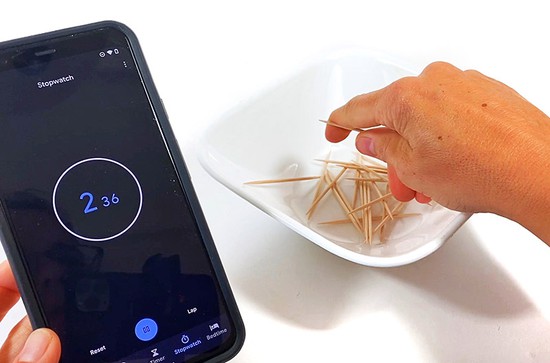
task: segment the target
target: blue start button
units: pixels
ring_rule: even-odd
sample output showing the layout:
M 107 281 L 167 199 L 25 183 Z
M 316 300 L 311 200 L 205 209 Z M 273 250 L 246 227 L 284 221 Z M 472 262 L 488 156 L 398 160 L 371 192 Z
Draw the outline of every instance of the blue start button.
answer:
M 137 323 L 135 327 L 135 333 L 136 337 L 142 341 L 149 341 L 153 339 L 157 335 L 158 331 L 158 326 L 156 322 L 152 319 L 148 318 L 144 318 Z

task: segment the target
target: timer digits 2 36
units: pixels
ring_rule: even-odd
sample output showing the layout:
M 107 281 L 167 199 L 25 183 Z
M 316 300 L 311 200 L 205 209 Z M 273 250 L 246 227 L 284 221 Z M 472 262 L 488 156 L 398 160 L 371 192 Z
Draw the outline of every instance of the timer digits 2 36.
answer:
M 94 201 L 94 197 L 92 193 L 88 192 L 85 192 L 80 195 L 80 200 L 89 199 L 83 211 L 85 215 L 97 211 L 98 207 L 93 205 Z M 109 206 L 118 204 L 121 200 L 119 198 L 114 192 L 110 198 L 106 196 L 101 197 L 102 204 L 101 205 L 105 208 L 109 207 Z

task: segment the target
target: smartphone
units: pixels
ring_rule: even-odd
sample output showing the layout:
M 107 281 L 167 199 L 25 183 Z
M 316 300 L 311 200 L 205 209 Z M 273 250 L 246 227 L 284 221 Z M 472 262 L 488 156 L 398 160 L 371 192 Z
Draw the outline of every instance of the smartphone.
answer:
M 107 21 L 0 43 L 0 235 L 33 326 L 52 328 L 62 341 L 62 362 L 149 362 L 218 362 L 230 360 L 241 349 L 245 334 L 242 320 L 163 106 L 134 33 L 123 24 Z

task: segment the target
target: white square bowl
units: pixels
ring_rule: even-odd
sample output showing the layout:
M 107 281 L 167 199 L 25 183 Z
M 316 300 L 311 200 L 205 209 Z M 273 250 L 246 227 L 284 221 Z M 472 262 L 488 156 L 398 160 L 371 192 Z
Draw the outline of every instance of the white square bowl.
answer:
M 332 110 L 340 106 L 355 95 L 379 89 L 397 79 L 412 73 L 388 57 L 364 50 L 353 49 L 341 51 L 312 63 L 294 75 L 228 112 L 206 130 L 199 140 L 198 147 L 199 160 L 208 173 L 231 190 L 279 221 L 324 249 L 345 259 L 368 266 L 386 267 L 404 265 L 418 260 L 437 250 L 471 215 L 449 210 L 436 204 L 429 206 L 410 201 L 404 212 L 419 213 L 417 217 L 407 218 L 394 222 L 391 235 L 384 244 L 366 245 L 351 227 L 332 227 L 320 226 L 317 219 L 308 221 L 304 214 L 312 202 L 311 192 L 315 187 L 315 182 L 283 183 L 275 185 L 254 186 L 244 184 L 249 181 L 321 174 L 322 167 L 315 159 L 325 158 L 330 151 L 332 159 L 352 160 L 355 151 L 353 136 L 338 145 L 331 144 L 324 139 L 324 125 L 317 119 L 326 119 Z M 337 218 L 336 213 L 342 213 L 336 205 L 323 205 L 324 219 Z

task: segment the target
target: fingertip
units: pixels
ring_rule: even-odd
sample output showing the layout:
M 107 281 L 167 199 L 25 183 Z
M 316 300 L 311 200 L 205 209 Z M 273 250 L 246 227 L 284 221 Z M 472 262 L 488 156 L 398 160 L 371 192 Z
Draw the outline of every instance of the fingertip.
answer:
M 397 200 L 402 202 L 406 202 L 410 201 L 415 198 L 416 192 L 412 189 L 406 186 L 399 178 L 394 167 L 388 164 L 388 176 L 390 189 L 393 195 Z
M 427 196 L 426 195 L 422 193 L 417 192 L 416 191 L 415 196 L 416 201 L 422 204 L 427 204 L 431 202 L 431 197 Z
M 339 123 L 335 121 L 335 114 L 339 111 L 335 109 L 331 114 L 329 118 L 326 122 L 325 133 L 325 138 L 330 142 L 337 143 L 342 141 L 347 138 L 350 133 L 350 131 L 345 128 L 341 128 L 333 125 L 339 125 Z
M 333 142 L 339 142 L 345 139 L 350 133 L 350 131 L 358 128 L 366 128 L 378 125 L 380 124 L 373 119 L 373 112 L 372 107 L 377 97 L 378 92 L 370 92 L 372 93 L 355 96 L 342 106 L 332 111 L 328 119 L 328 124 L 325 131 L 325 136 L 328 141 Z M 329 125 L 341 125 L 342 128 Z
M 51 341 L 49 349 L 49 352 L 48 352 L 51 357 L 52 362 L 57 362 L 60 360 L 61 356 L 61 351 L 62 351 L 60 338 L 59 337 L 56 333 L 49 329 L 45 329 L 48 330 L 52 340 Z
M 347 138 L 350 132 L 336 127 L 331 126 L 327 126 L 325 130 L 325 137 L 329 142 L 336 143 L 340 142 Z
M 48 345 L 46 351 L 42 357 L 45 357 L 44 362 L 58 362 L 60 358 L 61 354 L 61 343 L 58 335 L 52 330 L 48 328 L 40 328 L 39 331 L 43 334 L 44 338 L 48 340 Z
M 19 363 L 51 363 L 58 362 L 61 356 L 61 346 L 59 338 L 55 332 L 47 328 L 41 328 L 34 331 L 29 335 L 21 352 L 16 360 Z
M 408 202 L 414 199 L 415 198 L 415 194 L 414 190 L 410 189 L 407 187 L 401 188 L 403 185 L 396 187 L 396 185 L 391 183 L 390 184 L 390 189 L 395 199 L 401 202 Z

